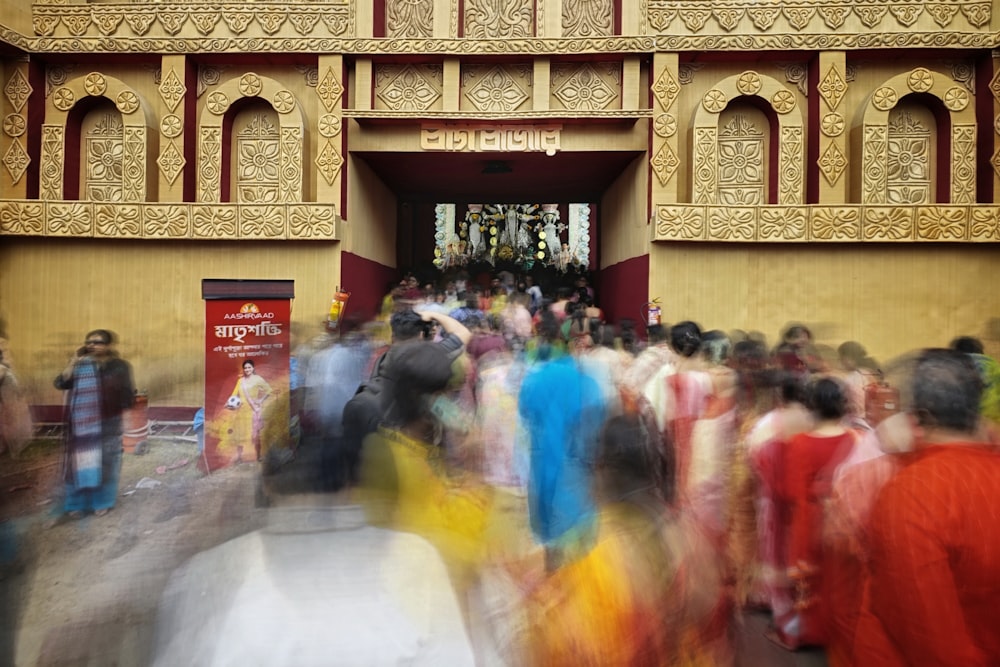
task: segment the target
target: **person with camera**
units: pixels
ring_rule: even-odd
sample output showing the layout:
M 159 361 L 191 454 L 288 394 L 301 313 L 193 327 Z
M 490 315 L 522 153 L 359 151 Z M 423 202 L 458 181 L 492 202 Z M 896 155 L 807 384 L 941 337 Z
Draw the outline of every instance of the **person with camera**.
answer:
M 131 367 L 113 348 L 114 336 L 109 330 L 99 329 L 87 333 L 84 344 L 54 381 L 56 388 L 67 392 L 65 411 L 66 464 L 65 469 L 65 497 L 61 513 L 77 519 L 87 512 L 93 512 L 97 517 L 105 514 L 115 505 L 122 456 L 123 412 L 134 404 L 135 392 Z

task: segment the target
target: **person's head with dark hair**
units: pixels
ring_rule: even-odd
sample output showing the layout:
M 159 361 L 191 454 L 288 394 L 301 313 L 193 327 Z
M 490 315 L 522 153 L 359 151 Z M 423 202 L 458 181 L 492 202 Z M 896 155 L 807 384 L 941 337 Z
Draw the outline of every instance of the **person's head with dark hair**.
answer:
M 547 308 L 543 308 L 539 313 L 539 322 L 537 326 L 537 332 L 542 342 L 550 344 L 558 340 L 560 336 L 560 326 L 557 317 Z
M 812 333 L 807 327 L 801 324 L 792 324 L 786 328 L 782 336 L 782 344 L 790 347 L 794 349 L 800 349 L 806 347 L 812 340 Z
M 841 383 L 833 378 L 823 377 L 813 381 L 809 387 L 809 407 L 818 420 L 826 421 L 842 419 L 847 413 L 848 402 L 846 393 Z
M 406 345 L 392 359 L 393 382 L 389 384 L 388 408 L 384 420 L 385 425 L 396 427 L 410 426 L 429 416 L 428 397 L 447 388 L 452 375 L 452 360 L 447 351 L 438 345 Z
M 650 344 L 653 345 L 659 344 L 667 342 L 669 331 L 669 329 L 661 324 L 658 324 L 647 326 L 647 337 Z
M 701 345 L 702 335 L 701 328 L 695 323 L 691 321 L 683 321 L 671 327 L 670 334 L 670 342 L 675 352 L 685 357 L 691 357 L 697 352 Z
M 591 332 L 596 332 L 594 339 L 595 344 L 604 347 L 611 349 L 615 348 L 617 333 L 615 326 L 609 323 L 601 323 L 599 319 L 593 318 L 590 322 L 590 328 Z
M 701 352 L 703 357 L 709 362 L 713 364 L 722 364 L 726 362 L 729 357 L 731 346 L 730 338 L 722 330 L 711 330 L 702 334 L 701 341 Z
M 984 347 L 981 341 L 977 338 L 970 336 L 961 336 L 952 340 L 949 346 L 950 349 L 967 354 L 984 354 Z
M 808 394 L 806 386 L 801 376 L 793 373 L 779 371 L 780 375 L 778 382 L 780 389 L 780 396 L 782 404 L 787 405 L 793 403 L 798 403 L 806 406 L 808 398 Z
M 390 319 L 390 325 L 394 342 L 400 342 L 419 339 L 423 334 L 426 328 L 425 322 L 420 315 L 411 309 L 407 308 L 393 313 Z
M 646 490 L 654 492 L 666 502 L 673 501 L 673 479 L 674 473 L 671 447 L 662 448 L 658 446 L 659 437 L 655 433 L 655 426 L 646 422 L 637 414 L 627 414 L 609 418 L 603 428 L 596 461 L 602 495 L 609 501 L 620 500 Z
M 557 301 L 562 301 L 570 299 L 574 291 L 570 288 L 565 286 L 560 286 L 556 291 L 556 297 Z
M 739 371 L 756 371 L 764 369 L 767 365 L 768 360 L 768 356 L 766 348 L 763 343 L 749 339 L 743 339 L 735 343 L 732 352 L 732 364 L 733 368 Z
M 930 349 L 924 351 L 917 359 L 912 378 L 912 411 L 921 427 L 948 430 L 966 434 L 975 433 L 979 427 L 980 415 L 980 403 L 983 387 L 981 377 L 972 359 L 965 353 L 956 350 Z

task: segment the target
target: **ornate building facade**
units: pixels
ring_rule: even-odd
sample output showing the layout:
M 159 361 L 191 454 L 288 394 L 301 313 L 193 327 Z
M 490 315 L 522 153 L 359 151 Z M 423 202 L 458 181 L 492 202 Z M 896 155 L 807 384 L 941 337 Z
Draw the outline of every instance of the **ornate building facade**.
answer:
M 85 330 L 101 326 L 116 330 L 152 400 L 171 405 L 198 405 L 202 371 L 201 278 L 292 278 L 297 282 L 294 318 L 307 334 L 318 325 L 336 285 L 352 290 L 352 307 L 371 313 L 395 271 L 432 254 L 435 203 L 491 201 L 590 202 L 594 227 L 590 259 L 602 305 L 612 319 L 639 318 L 643 304 L 658 297 L 667 320 L 693 319 L 711 328 L 761 330 L 772 340 L 790 319 L 813 323 L 829 341 L 858 339 L 883 358 L 965 333 L 982 334 L 991 318 L 1000 317 L 1000 295 L 991 287 L 1000 269 L 1000 208 L 994 205 L 1000 182 L 1000 38 L 991 0 L 400 0 L 134 3 L 4 0 L 0 34 L 0 308 L 19 370 L 39 404 L 58 401 L 48 383 Z M 481 164 L 502 160 L 515 173 L 499 185 Z

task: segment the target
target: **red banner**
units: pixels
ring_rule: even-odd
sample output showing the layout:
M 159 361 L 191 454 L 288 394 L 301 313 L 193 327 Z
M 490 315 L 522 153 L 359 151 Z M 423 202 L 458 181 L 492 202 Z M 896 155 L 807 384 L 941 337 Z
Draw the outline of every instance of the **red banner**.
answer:
M 206 300 L 205 373 L 205 455 L 200 464 L 214 469 L 237 462 L 260 460 L 271 448 L 289 448 L 289 349 L 290 303 L 288 299 L 242 299 Z

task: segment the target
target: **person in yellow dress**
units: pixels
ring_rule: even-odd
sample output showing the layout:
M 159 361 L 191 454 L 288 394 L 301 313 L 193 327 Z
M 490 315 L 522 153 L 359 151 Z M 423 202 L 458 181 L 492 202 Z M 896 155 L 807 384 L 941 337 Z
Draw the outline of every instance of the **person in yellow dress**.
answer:
M 257 374 L 254 361 L 246 358 L 241 365 L 242 373 L 225 405 L 232 413 L 229 419 L 229 427 L 223 431 L 224 435 L 220 440 L 219 449 L 232 453 L 233 462 L 245 461 L 245 450 L 252 445 L 257 461 L 261 459 L 261 434 L 265 424 L 265 404 L 273 395 L 272 389 L 265 379 Z

